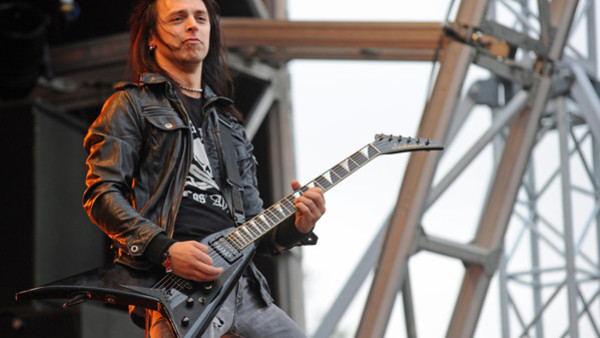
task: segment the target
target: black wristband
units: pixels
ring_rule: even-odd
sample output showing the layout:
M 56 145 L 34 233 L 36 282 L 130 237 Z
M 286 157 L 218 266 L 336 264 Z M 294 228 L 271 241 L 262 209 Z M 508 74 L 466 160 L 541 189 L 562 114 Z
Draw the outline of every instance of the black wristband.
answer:
M 312 235 L 312 231 L 305 234 L 300 232 L 296 227 L 294 223 L 293 218 L 290 219 L 293 221 L 286 221 L 279 226 L 276 231 L 275 238 L 275 242 L 283 247 L 288 248 L 293 246 L 307 238 Z
M 152 263 L 158 265 L 162 264 L 165 257 L 163 256 L 167 249 L 176 241 L 166 236 L 167 235 L 163 233 L 159 233 L 152 239 L 144 253 L 145 257 Z

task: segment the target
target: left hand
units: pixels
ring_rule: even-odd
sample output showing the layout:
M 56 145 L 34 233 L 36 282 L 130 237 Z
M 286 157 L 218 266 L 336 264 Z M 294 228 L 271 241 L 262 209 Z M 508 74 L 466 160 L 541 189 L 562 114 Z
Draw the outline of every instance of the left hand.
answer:
M 305 234 L 311 231 L 314 227 L 316 223 L 326 211 L 325 206 L 324 192 L 321 188 L 313 187 L 307 190 L 303 195 L 295 199 L 294 202 L 296 209 L 295 225 L 298 231 Z M 293 179 L 291 186 L 293 190 L 297 190 L 302 187 L 299 182 Z

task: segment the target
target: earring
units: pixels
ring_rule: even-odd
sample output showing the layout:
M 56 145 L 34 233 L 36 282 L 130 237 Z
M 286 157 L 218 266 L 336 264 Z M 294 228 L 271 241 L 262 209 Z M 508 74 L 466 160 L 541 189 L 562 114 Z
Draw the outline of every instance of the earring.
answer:
M 148 47 L 150 52 L 153 52 L 155 50 L 156 46 L 157 45 L 149 45 Z

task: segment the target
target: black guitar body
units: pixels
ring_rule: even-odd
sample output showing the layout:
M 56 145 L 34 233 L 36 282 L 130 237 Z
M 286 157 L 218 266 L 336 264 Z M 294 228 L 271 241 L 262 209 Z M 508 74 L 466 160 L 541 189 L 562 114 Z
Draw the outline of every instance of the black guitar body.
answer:
M 223 273 L 214 281 L 201 283 L 183 279 L 171 274 L 165 274 L 164 270 L 160 269 L 150 271 L 133 269 L 119 264 L 110 265 L 25 291 L 19 292 L 16 296 L 18 300 L 39 299 L 67 299 L 66 305 L 75 305 L 88 299 L 113 304 L 133 305 L 162 312 L 171 322 L 178 337 L 195 337 L 205 330 L 229 293 L 235 285 L 252 259 L 254 252 L 254 245 L 250 245 L 238 252 L 222 252 L 216 246 L 231 229 L 227 229 L 204 238 L 201 242 L 209 247 L 209 252 L 217 267 L 223 267 Z M 219 258 L 222 255 L 228 256 Z

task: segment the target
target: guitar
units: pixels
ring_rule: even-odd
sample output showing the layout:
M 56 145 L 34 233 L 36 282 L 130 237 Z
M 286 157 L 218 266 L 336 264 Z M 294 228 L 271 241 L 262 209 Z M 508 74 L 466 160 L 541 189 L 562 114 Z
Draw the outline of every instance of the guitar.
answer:
M 206 237 L 201 242 L 208 246 L 215 267 L 223 267 L 223 272 L 217 279 L 210 282 L 193 282 L 165 272 L 163 268 L 150 271 L 135 270 L 119 264 L 114 264 L 86 272 L 39 287 L 17 293 L 16 298 L 20 300 L 41 299 L 68 299 L 63 307 L 72 306 L 87 300 L 99 301 L 112 304 L 134 305 L 161 312 L 170 321 L 177 336 L 186 338 L 195 337 L 205 330 L 229 293 L 235 285 L 254 255 L 254 248 L 257 240 L 295 213 L 294 200 L 312 187 L 319 187 L 327 191 L 379 155 L 415 151 L 443 150 L 443 145 L 426 139 L 386 135 L 375 135 L 375 141 L 365 146 L 305 185 L 238 227 L 223 230 Z

